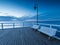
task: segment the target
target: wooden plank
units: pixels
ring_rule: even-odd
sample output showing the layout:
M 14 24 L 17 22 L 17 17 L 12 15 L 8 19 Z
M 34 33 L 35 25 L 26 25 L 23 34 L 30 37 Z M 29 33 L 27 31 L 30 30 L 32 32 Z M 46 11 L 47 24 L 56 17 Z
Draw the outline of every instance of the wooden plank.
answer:
M 30 28 L 16 28 L 12 29 L 7 29 L 6 33 L 7 32 L 9 32 L 0 37 L 0 45 L 53 45 L 53 42 L 48 40 L 46 37 L 42 36 L 43 35 L 38 32 L 34 32 L 34 30 Z M 56 45 L 56 41 L 54 44 Z M 57 44 L 60 45 L 60 43 Z M 1 30 L 4 31 L 6 30 Z

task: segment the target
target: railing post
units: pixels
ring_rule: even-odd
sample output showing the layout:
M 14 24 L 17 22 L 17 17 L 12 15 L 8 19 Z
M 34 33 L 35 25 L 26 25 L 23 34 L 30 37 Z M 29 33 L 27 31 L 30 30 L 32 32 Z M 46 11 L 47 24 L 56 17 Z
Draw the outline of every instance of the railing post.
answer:
M 1 23 L 2 27 L 2 31 L 3 29 L 3 23 Z
M 15 28 L 15 23 L 13 23 L 13 28 Z
M 23 23 L 23 28 L 24 26 L 24 21 Z
M 50 25 L 50 30 L 52 27 L 52 25 Z

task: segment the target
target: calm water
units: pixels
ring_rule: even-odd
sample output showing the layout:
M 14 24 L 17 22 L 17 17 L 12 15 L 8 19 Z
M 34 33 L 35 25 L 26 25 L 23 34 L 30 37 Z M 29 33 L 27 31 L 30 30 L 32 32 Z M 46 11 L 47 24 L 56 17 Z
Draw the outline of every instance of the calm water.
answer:
M 42 22 L 38 22 L 41 23 L 51 24 L 55 24 L 60 25 L 60 21 L 40 21 Z

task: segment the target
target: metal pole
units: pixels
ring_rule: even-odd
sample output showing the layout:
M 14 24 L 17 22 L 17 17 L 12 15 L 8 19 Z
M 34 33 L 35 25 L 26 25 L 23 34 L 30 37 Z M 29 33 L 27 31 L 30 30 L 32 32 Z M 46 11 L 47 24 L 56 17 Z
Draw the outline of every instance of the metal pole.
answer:
M 38 24 L 38 3 L 37 5 L 37 26 Z
M 36 11 L 37 15 L 37 22 L 36 20 L 38 26 L 38 0 L 36 0 L 36 4 L 35 4 L 34 8 L 37 12 Z

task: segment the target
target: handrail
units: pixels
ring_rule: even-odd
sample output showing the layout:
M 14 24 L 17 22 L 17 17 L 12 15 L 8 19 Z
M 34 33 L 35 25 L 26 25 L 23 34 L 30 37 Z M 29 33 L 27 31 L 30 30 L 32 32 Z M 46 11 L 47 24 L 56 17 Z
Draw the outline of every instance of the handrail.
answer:
M 4 29 L 4 26 L 12 26 L 12 28 L 14 28 L 18 26 L 19 27 L 20 26 L 21 27 L 20 25 L 18 25 L 18 23 L 0 23 L 1 29 L 3 30 Z M 49 28 L 52 28 L 53 26 L 60 27 L 60 25 L 56 25 L 56 24 L 46 24 L 46 23 L 39 23 L 39 25 L 42 25 L 42 26 L 49 26 Z M 28 27 L 27 25 L 28 25 L 27 23 L 31 24 L 31 25 L 34 25 L 35 23 L 31 23 L 31 22 L 22 22 L 22 25 L 23 27 L 27 26 Z M 10 24 L 12 24 L 10 25 Z M 26 24 L 25 24 L 26 23 Z M 26 24 L 27 24 L 27 25 Z M 31 26 L 30 26 L 31 27 Z M 8 28 L 8 27 L 7 28 Z
M 60 27 L 60 25 L 55 24 L 51 24 L 39 23 L 39 24 L 43 25 L 47 25 L 56 26 Z
M 39 25 L 48 26 L 49 26 L 49 27 L 51 30 L 54 26 L 55 29 L 57 29 L 57 31 L 59 31 L 60 32 L 60 30 L 59 30 L 58 29 L 59 28 L 60 29 L 59 27 L 60 27 L 60 25 L 55 24 L 51 24 L 39 23 Z M 55 28 L 56 27 L 58 27 L 58 28 Z
M 58 30 L 56 31 L 60 31 L 60 25 L 54 24 L 50 24 L 42 23 L 38 23 L 39 27 L 44 26 L 50 27 L 48 28 L 52 29 L 53 28 Z M 35 25 L 36 25 L 36 23 L 32 24 Z
M 15 28 L 15 23 L 1 23 L 0 22 L 2 31 L 4 28 L 4 26 L 14 26 L 11 28 Z M 7 25 L 3 25 L 5 24 L 9 24 Z M 12 25 L 8 25 L 10 24 Z
M 11 28 L 15 28 L 15 26 L 21 26 L 19 25 L 15 25 L 15 23 L 0 23 L 1 29 L 3 30 L 5 26 L 12 26 Z M 8 28 L 9 27 L 7 27 L 7 28 Z

